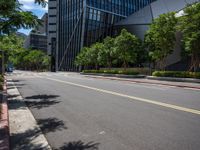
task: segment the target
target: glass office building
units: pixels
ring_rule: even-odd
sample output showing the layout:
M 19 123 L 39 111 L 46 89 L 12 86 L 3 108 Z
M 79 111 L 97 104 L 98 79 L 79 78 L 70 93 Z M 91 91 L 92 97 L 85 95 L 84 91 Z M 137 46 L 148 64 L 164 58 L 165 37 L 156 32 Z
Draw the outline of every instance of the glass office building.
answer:
M 57 61 L 57 69 L 60 70 L 74 71 L 78 69 L 75 65 L 74 61 L 77 55 L 80 51 L 83 46 L 89 46 L 94 43 L 102 41 L 105 37 L 109 36 L 113 36 L 115 34 L 113 28 L 115 23 L 116 23 L 142 8 L 156 0 L 59 0 L 59 7 L 57 35 L 58 40 Z

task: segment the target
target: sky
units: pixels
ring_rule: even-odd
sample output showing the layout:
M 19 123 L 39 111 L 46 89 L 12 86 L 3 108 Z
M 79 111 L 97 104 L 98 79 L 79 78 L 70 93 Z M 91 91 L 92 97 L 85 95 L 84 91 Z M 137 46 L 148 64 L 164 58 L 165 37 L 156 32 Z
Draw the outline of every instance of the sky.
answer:
M 31 11 L 40 18 L 44 15 L 44 13 L 48 11 L 48 6 L 45 7 L 47 8 L 44 8 L 41 6 L 34 3 L 34 0 L 19 0 L 20 3 L 23 4 L 22 9 L 25 11 Z M 18 30 L 18 31 L 23 33 L 27 35 L 28 35 L 31 30 L 32 29 L 26 30 L 28 29 L 22 29 Z

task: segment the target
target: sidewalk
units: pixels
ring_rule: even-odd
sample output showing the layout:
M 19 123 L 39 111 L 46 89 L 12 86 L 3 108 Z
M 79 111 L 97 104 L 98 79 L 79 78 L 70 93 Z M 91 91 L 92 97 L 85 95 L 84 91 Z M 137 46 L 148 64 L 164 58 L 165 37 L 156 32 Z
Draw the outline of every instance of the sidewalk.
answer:
M 92 75 L 83 75 L 86 77 L 94 78 L 103 79 L 116 80 L 120 81 L 124 81 L 136 83 L 148 84 L 157 85 L 173 86 L 175 87 L 186 88 L 200 90 L 200 84 L 198 83 L 193 83 L 183 82 L 167 81 L 155 80 L 143 78 L 137 78 L 129 79 L 131 78 L 127 79 L 123 78 L 111 77 L 98 76 Z
M 7 97 L 6 98 L 7 94 L 7 91 L 6 80 L 5 80 L 3 88 L 3 90 L 0 94 L 0 105 L 1 109 L 0 116 L 0 150 L 9 150 L 9 125 L 8 112 Z
M 12 81 L 8 79 L 8 93 L 9 113 L 10 135 L 10 141 L 11 149 L 14 150 L 26 150 L 24 149 L 31 150 L 51 150 L 51 149 L 46 139 L 42 133 L 35 120 L 32 114 L 23 101 L 23 98 L 21 97 L 19 92 Z

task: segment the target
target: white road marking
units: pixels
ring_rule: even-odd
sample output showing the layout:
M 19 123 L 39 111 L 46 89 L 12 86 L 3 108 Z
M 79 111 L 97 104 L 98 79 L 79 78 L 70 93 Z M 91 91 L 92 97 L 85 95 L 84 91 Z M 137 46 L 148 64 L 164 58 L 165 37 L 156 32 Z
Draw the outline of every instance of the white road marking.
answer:
M 64 81 L 56 79 L 45 77 L 40 77 L 43 78 L 54 81 L 67 84 L 70 85 L 71 85 L 79 87 L 88 89 L 100 92 L 109 94 L 122 97 L 131 99 L 135 101 L 138 101 L 147 103 L 156 105 L 164 107 L 169 108 L 176 110 L 182 111 L 198 115 L 200 115 L 200 110 L 197 110 L 189 108 L 179 106 L 171 104 L 160 102 L 156 101 L 143 98 L 127 95 L 111 91 L 106 90 L 93 87 L 91 87 L 75 83 L 71 82 Z
M 126 85 L 134 87 L 145 88 L 159 90 L 164 91 L 168 89 L 169 89 L 169 87 L 165 87 L 161 88 L 154 85 L 152 85 L 148 86 L 144 84 L 135 84 L 127 83 Z
M 104 131 L 102 131 L 98 134 L 103 135 L 107 133 Z

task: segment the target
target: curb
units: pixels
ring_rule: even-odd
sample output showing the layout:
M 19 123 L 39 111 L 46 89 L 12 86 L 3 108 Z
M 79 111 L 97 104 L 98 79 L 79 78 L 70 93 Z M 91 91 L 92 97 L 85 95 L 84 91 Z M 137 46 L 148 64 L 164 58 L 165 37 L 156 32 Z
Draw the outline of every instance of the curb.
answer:
M 180 82 L 196 83 L 200 83 L 200 79 L 188 78 L 182 78 L 168 77 L 159 77 L 151 76 L 147 76 L 146 79 L 156 80 L 165 81 Z
M 3 96 L 2 96 L 3 98 L 1 106 L 2 107 L 2 111 L 0 115 L 1 115 L 0 126 L 0 130 L 2 130 L 2 132 L 4 135 L 4 136 L 1 143 L 0 144 L 0 150 L 9 150 L 9 120 L 8 111 L 7 98 L 6 94 L 7 96 L 7 87 L 6 82 L 7 82 L 5 78 L 3 89 Z
M 93 78 L 106 79 L 111 80 L 126 81 L 136 83 L 143 83 L 155 85 L 158 85 L 171 86 L 182 88 L 187 88 L 200 90 L 200 87 L 191 86 L 183 85 L 177 85 L 165 83 L 160 83 L 150 82 L 142 81 L 138 81 L 127 79 L 114 78 L 108 77 L 95 76 L 94 74 L 94 76 L 90 75 L 85 75 L 85 76 Z

